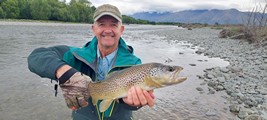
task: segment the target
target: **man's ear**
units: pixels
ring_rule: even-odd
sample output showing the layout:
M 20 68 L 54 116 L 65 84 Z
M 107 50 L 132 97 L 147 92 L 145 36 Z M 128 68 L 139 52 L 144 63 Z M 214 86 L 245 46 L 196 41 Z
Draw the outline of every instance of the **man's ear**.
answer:
M 92 30 L 94 30 L 94 24 L 92 24 L 91 27 Z
M 93 23 L 91 27 L 91 28 L 93 32 L 94 34 L 95 32 L 95 27 Z
M 121 28 L 121 33 L 125 32 L 124 31 L 124 25 L 122 25 Z

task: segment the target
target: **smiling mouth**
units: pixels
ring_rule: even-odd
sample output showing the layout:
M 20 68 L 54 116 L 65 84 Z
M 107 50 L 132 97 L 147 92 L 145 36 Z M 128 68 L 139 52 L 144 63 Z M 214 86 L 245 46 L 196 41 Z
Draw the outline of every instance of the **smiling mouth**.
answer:
M 101 37 L 115 37 L 115 35 L 101 35 Z

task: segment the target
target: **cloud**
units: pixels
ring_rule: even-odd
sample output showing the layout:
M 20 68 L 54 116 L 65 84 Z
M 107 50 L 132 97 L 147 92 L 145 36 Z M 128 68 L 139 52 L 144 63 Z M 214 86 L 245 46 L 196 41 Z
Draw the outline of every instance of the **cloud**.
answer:
M 266 0 L 90 0 L 93 5 L 97 7 L 98 6 L 106 3 L 114 5 L 118 7 L 122 13 L 122 14 L 129 15 L 133 14 L 137 12 L 175 12 L 183 10 L 187 10 L 206 9 L 229 9 L 233 8 L 237 9 L 241 11 L 248 11 L 252 9 L 255 5 L 255 4 L 259 4 L 261 5 L 266 4 Z

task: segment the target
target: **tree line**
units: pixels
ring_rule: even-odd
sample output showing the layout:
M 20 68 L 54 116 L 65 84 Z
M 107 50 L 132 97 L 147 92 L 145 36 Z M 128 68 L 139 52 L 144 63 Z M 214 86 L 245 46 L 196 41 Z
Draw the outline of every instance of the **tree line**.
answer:
M 93 22 L 92 18 L 95 7 L 91 5 L 91 2 L 87 0 L 71 0 L 68 4 L 63 0 L 62 1 L 56 0 L 0 0 L 0 18 L 5 19 L 24 19 L 45 20 L 53 20 L 57 21 L 76 22 L 84 22 L 89 23 Z
M 67 4 L 65 0 L 0 0 L 0 19 L 23 19 L 44 20 L 62 21 L 67 22 L 74 22 L 93 23 L 93 15 L 96 8 L 89 0 L 72 0 L 68 3 Z M 156 24 L 155 22 L 151 22 L 146 20 L 134 19 L 135 18 L 129 16 L 123 15 L 123 23 L 130 24 Z

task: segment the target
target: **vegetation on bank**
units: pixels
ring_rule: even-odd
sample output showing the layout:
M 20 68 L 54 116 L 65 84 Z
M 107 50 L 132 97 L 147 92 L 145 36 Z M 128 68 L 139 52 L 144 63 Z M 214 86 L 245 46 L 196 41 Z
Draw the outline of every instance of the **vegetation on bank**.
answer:
M 3 19 L 7 20 L 12 19 L 13 22 L 15 18 L 22 21 L 26 19 L 27 21 L 31 20 L 48 21 L 54 21 L 52 22 L 61 21 L 66 22 L 89 23 L 93 23 L 93 14 L 96 8 L 97 7 L 93 6 L 89 0 L 72 0 L 68 3 L 64 0 L 0 0 L 0 20 Z M 136 19 L 132 17 L 124 15 L 122 17 L 124 24 L 140 24 L 163 25 L 174 25 L 180 27 L 186 28 L 189 30 L 196 28 L 209 27 L 213 29 L 223 29 L 220 33 L 219 37 L 223 38 L 244 39 L 252 43 L 267 43 L 267 20 L 266 16 L 267 6 L 267 2 L 264 6 L 255 6 L 251 12 L 250 16 L 248 18 L 244 18 L 244 22 L 247 24 L 239 25 L 221 25 L 217 23 L 213 25 L 204 24 L 198 23 L 190 23 L 164 22 L 156 22 L 145 20 Z M 262 13 L 260 17 L 258 13 Z
M 0 0 L 0 18 L 5 19 L 22 19 L 43 20 L 61 21 L 70 22 L 93 22 L 92 18 L 95 7 L 90 5 L 92 4 L 89 1 L 85 0 L 72 0 L 68 5 L 65 1 L 53 0 Z
M 250 15 L 246 18 L 244 18 L 244 23 L 246 24 L 235 26 L 229 26 L 224 28 L 220 33 L 219 37 L 223 38 L 242 39 L 246 40 L 250 43 L 255 43 L 262 46 L 267 46 L 267 19 L 266 15 L 267 9 L 267 3 L 266 1 L 265 5 L 255 5 L 255 7 L 250 11 Z
M 93 15 L 96 8 L 97 7 L 93 6 L 89 0 L 72 0 L 68 3 L 67 4 L 65 0 L 0 0 L 0 19 L 17 19 L 38 20 L 42 20 L 46 21 L 47 20 L 55 21 L 72 22 L 93 23 Z M 148 20 L 137 20 L 131 17 L 123 15 L 123 19 L 124 23 L 129 24 L 155 24 L 155 23 L 147 21 Z
M 55 21 L 71 22 L 86 23 L 93 23 L 93 15 L 96 8 L 97 7 L 93 6 L 89 0 L 72 0 L 68 3 L 67 4 L 65 0 L 0 0 L 0 19 L 20 19 L 35 20 L 48 21 L 46 20 Z M 129 16 L 123 15 L 123 23 L 128 24 L 150 24 L 155 25 L 159 24 L 172 25 L 177 25 L 181 23 L 175 23 L 153 22 L 146 20 L 135 19 L 135 18 Z

